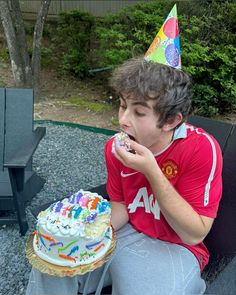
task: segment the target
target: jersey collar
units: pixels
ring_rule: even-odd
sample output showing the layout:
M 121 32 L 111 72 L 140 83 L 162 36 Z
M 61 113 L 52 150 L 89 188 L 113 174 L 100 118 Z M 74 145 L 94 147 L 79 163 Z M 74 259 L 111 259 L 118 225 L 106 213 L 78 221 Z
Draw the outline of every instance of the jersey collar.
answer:
M 186 125 L 187 124 L 183 123 L 176 129 L 175 130 L 173 136 L 173 141 L 177 139 L 184 138 L 188 137 L 187 136 L 187 130 Z
M 171 143 L 167 146 L 161 151 L 158 153 L 154 154 L 154 156 L 158 156 L 163 153 L 163 152 L 169 148 L 169 147 L 173 142 L 174 141 L 181 138 L 186 138 L 187 136 L 187 132 L 186 125 L 187 124 L 183 123 L 176 129 L 175 129 Z

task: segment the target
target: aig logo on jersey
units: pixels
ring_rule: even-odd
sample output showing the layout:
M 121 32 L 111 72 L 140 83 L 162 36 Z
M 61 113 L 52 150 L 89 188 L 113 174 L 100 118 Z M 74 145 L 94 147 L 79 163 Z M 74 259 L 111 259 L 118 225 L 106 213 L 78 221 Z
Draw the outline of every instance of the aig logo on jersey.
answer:
M 161 164 L 161 169 L 164 175 L 169 179 L 171 179 L 175 177 L 178 173 L 178 168 L 176 164 L 173 160 L 167 160 Z

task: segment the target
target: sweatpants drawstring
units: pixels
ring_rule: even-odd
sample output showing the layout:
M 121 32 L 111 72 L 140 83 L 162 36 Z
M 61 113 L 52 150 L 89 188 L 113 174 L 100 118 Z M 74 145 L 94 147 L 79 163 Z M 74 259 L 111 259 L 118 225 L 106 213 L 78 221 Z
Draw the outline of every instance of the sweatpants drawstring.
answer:
M 136 238 L 131 241 L 123 244 L 121 248 L 118 248 L 112 256 L 105 264 L 104 269 L 101 276 L 96 290 L 95 295 L 101 295 L 102 287 L 103 289 L 105 277 L 107 273 L 107 271 L 110 265 L 114 258 L 123 248 L 128 246 L 138 241 L 144 235 L 140 233 Z M 83 295 L 87 295 L 87 294 L 91 272 L 90 272 L 86 280 L 84 288 Z M 119 238 L 123 238 L 129 236 L 130 233 L 134 233 L 133 232 L 132 230 L 124 235 L 120 235 Z

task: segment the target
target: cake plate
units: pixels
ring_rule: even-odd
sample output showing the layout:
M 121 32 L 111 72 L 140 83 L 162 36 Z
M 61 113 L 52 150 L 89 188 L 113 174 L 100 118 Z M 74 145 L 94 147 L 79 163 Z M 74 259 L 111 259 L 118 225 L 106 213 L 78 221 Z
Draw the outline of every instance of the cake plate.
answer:
M 49 263 L 39 257 L 35 252 L 33 247 L 33 243 L 34 233 L 31 233 L 27 240 L 26 245 L 26 256 L 28 259 L 31 265 L 41 272 L 44 273 L 48 273 L 46 274 L 62 277 L 69 276 L 82 275 L 86 273 L 94 270 L 99 267 L 101 267 L 104 263 L 110 259 L 115 249 L 116 245 L 116 238 L 114 229 L 112 229 L 112 239 L 111 244 L 107 252 L 100 258 L 96 260 L 92 263 L 80 265 L 75 267 L 61 266 Z

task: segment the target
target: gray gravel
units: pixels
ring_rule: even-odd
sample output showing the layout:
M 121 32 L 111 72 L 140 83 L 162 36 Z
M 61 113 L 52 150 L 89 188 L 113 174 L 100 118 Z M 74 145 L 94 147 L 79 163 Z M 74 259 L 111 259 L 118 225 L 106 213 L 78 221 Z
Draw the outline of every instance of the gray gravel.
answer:
M 31 267 L 26 258 L 25 253 L 25 244 L 29 235 L 34 228 L 35 221 L 29 209 L 35 208 L 38 205 L 51 201 L 52 202 L 58 198 L 65 197 L 81 189 L 88 189 L 106 182 L 106 173 L 103 148 L 105 141 L 111 136 L 85 131 L 78 128 L 63 126 L 59 126 L 47 124 L 47 128 L 46 135 L 39 145 L 34 155 L 33 162 L 34 170 L 46 180 L 46 182 L 42 190 L 36 195 L 27 208 L 27 217 L 29 224 L 29 229 L 27 233 L 24 237 L 20 237 L 18 225 L 0 225 L 0 295 L 16 295 L 25 294 L 27 284 Z

